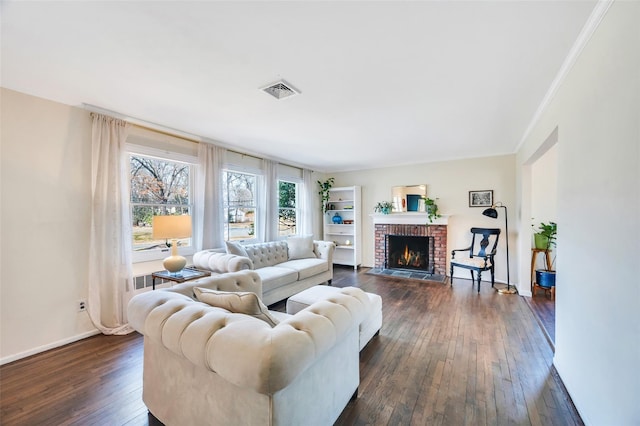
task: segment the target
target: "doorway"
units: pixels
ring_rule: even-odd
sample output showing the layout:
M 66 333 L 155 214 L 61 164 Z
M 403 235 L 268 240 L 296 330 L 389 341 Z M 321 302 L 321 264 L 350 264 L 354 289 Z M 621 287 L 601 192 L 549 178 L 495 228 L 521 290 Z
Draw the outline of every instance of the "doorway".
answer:
M 550 247 L 549 257 L 551 265 L 547 266 L 544 255 L 534 254 L 533 249 L 533 234 L 537 232 L 541 223 L 557 222 L 558 134 L 558 129 L 556 128 L 534 154 L 525 163 L 523 167 L 522 229 L 529 227 L 530 233 L 522 232 L 523 240 L 520 246 L 522 250 L 521 265 L 521 271 L 523 277 L 529 277 L 526 281 L 531 289 L 531 284 L 535 279 L 535 269 L 547 269 L 556 270 L 557 259 L 556 246 Z M 555 299 L 551 299 L 553 292 L 537 290 L 527 300 L 552 345 L 555 345 L 555 320 L 556 308 Z M 527 218 L 531 223 L 526 223 Z

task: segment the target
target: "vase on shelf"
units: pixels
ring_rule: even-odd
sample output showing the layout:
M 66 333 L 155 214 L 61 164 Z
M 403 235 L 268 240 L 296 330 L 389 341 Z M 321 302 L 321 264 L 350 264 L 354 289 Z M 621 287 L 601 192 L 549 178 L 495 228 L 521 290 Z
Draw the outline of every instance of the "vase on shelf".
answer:
M 332 218 L 333 223 L 336 224 L 342 224 L 343 222 L 343 220 L 341 216 L 337 213 L 336 212 Z

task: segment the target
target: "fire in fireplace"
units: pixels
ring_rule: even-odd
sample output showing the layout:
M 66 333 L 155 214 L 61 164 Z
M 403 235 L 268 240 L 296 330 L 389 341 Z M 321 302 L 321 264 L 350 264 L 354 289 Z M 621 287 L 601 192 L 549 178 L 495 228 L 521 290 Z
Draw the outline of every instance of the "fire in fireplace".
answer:
M 387 234 L 385 240 L 386 263 L 385 268 L 390 269 L 403 269 L 424 271 L 430 273 L 434 273 L 434 265 L 433 261 L 434 255 L 434 238 L 426 236 L 393 235 Z

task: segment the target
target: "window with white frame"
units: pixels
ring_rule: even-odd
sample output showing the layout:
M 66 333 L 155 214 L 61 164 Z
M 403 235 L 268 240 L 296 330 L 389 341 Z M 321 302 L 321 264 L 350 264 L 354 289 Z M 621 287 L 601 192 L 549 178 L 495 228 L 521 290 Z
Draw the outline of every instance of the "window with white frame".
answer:
M 153 240 L 152 218 L 157 215 L 191 215 L 192 209 L 192 189 L 193 165 L 189 163 L 166 158 L 162 158 L 135 153 L 130 153 L 129 158 L 130 184 L 130 200 L 132 224 L 132 237 L 133 257 L 134 261 L 157 259 L 165 257 L 168 249 L 167 240 Z M 178 240 L 179 249 L 183 250 L 192 246 L 190 237 Z
M 223 173 L 223 198 L 224 220 L 224 240 L 229 240 L 246 241 L 256 239 L 256 219 L 258 214 L 257 187 L 258 182 L 257 175 L 233 170 L 225 170 Z
M 284 237 L 297 234 L 297 222 L 299 214 L 298 207 L 298 193 L 299 185 L 295 182 L 283 180 L 278 180 L 278 237 Z

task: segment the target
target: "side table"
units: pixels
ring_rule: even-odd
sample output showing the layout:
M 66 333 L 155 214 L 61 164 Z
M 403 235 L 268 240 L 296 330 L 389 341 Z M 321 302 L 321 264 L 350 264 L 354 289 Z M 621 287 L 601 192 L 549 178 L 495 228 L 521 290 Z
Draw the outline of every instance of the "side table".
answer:
M 152 274 L 152 289 L 155 290 L 156 280 L 157 278 L 179 283 L 209 276 L 211 275 L 211 271 L 206 271 L 200 270 L 193 268 L 185 268 L 177 273 L 172 273 L 166 270 L 154 272 Z
M 532 296 L 535 296 L 537 290 L 541 290 L 545 291 L 545 295 L 550 291 L 552 301 L 554 298 L 555 294 L 555 288 L 549 288 L 541 286 L 535 281 L 535 266 L 537 255 L 544 252 L 544 256 L 545 264 L 548 271 L 551 266 L 550 251 L 549 249 L 544 249 L 532 248 L 531 269 L 531 288 Z

